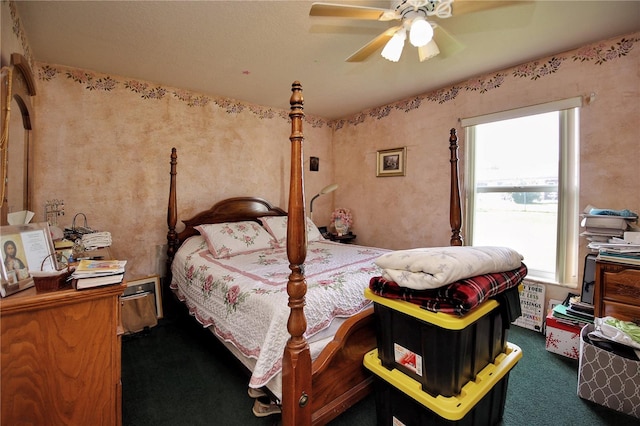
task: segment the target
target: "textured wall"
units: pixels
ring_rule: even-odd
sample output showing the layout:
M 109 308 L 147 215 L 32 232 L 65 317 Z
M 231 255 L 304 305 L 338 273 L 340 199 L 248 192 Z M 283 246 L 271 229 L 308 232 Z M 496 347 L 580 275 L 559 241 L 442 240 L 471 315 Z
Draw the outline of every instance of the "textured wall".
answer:
M 37 217 L 42 217 L 42 207 L 49 198 L 64 198 L 67 213 L 60 223 L 68 226 L 77 212 L 86 213 L 89 226 L 112 232 L 114 254 L 129 261 L 127 271 L 130 279 L 158 272 L 158 258 L 166 241 L 166 214 L 169 184 L 169 164 L 171 148 L 176 146 L 178 154 L 178 193 L 179 219 L 186 219 L 224 198 L 249 195 L 260 196 L 286 209 L 288 201 L 290 154 L 288 110 L 273 110 L 224 99 L 218 99 L 112 76 L 48 65 L 38 64 L 40 93 L 36 98 L 37 114 L 37 140 L 34 148 L 36 169 L 34 202 Z M 307 173 L 306 188 L 309 193 L 317 191 L 330 182 L 332 174 L 330 142 L 331 128 L 322 119 L 307 123 L 305 131 L 305 169 L 308 169 L 308 156 L 321 157 L 320 172 Z M 330 215 L 330 202 L 313 204 L 319 218 Z M 288 107 L 290 86 L 283 89 L 283 107 Z
M 337 123 L 334 138 L 334 162 L 337 182 L 346 183 L 336 197 L 336 204 L 352 209 L 359 243 L 396 249 L 424 246 L 449 245 L 449 129 L 456 127 L 460 141 L 461 176 L 464 170 L 464 131 L 459 124 L 458 119 L 595 93 L 593 102 L 585 102 L 580 119 L 580 206 L 593 205 L 616 209 L 628 208 L 640 213 L 640 170 L 637 164 L 640 129 L 640 34 L 635 34 L 602 42 L 474 79 L 435 92 L 417 96 L 392 104 L 366 111 Z M 405 177 L 376 177 L 376 150 L 407 146 L 408 156 Z M 580 260 L 586 255 L 586 240 L 581 239 Z M 372 194 L 364 198 L 358 194 Z
M 89 71 L 69 69 L 51 64 L 37 64 L 36 129 L 36 192 L 33 196 L 37 219 L 42 217 L 45 200 L 62 197 L 67 205 L 67 215 L 60 223 L 69 224 L 74 213 L 86 212 L 91 226 L 113 232 L 115 254 L 130 261 L 128 279 L 157 272 L 158 248 L 165 243 L 170 147 L 178 147 L 178 206 L 183 219 L 225 197 L 256 194 L 286 208 L 288 188 L 289 152 L 288 87 L 282 89 L 283 110 L 272 110 L 239 102 Z M 461 173 L 464 166 L 464 134 L 457 119 L 592 93 L 596 99 L 581 110 L 581 135 L 580 204 L 640 211 L 639 170 L 637 165 L 640 106 L 640 53 L 637 45 L 640 33 L 606 41 L 420 95 L 331 123 L 319 118 L 307 117 L 305 155 L 307 200 L 326 184 L 337 182 L 339 190 L 314 202 L 314 221 L 326 226 L 333 206 L 352 209 L 355 229 L 359 243 L 397 249 L 411 247 L 449 245 L 449 128 L 457 128 L 460 139 Z M 376 150 L 407 146 L 408 153 L 406 177 L 375 177 Z M 29 58 L 28 44 L 18 30 L 13 43 Z M 320 156 L 320 172 L 308 173 L 308 156 Z M 3 59 L 7 41 L 7 3 L 3 1 Z M 586 241 L 581 240 L 581 259 L 586 253 Z

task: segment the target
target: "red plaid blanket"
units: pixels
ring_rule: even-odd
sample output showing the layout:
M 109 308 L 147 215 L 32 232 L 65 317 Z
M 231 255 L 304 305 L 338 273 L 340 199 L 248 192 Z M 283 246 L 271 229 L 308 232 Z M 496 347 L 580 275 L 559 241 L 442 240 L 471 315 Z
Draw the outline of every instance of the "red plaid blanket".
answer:
M 368 286 L 374 294 L 384 297 L 403 300 L 420 305 L 425 309 L 435 312 L 442 312 L 462 316 L 480 304 L 485 300 L 519 284 L 527 274 L 527 267 L 523 263 L 520 267 L 510 271 L 480 275 L 464 279 L 436 289 L 424 290 L 416 290 L 399 286 L 398 284 L 380 277 L 372 277 Z

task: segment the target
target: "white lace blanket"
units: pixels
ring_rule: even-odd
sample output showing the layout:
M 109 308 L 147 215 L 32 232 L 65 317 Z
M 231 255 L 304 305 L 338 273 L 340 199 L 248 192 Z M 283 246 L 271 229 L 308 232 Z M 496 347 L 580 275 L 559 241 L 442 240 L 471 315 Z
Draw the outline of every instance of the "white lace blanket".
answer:
M 285 248 L 267 250 L 234 256 L 227 259 L 214 259 L 209 253 L 205 240 L 200 236 L 195 236 L 185 242 L 176 255 L 172 267 L 172 287 L 187 305 L 191 313 L 205 326 L 212 326 L 215 333 L 222 339 L 233 344 L 243 355 L 256 359 L 256 365 L 250 380 L 250 387 L 262 387 L 276 374 L 281 371 L 283 350 L 289 337 L 286 325 L 290 311 L 286 287 L 290 270 Z M 369 305 L 370 301 L 364 298 L 364 290 L 373 276 L 380 275 L 381 271 L 373 262 L 387 250 L 323 241 L 309 242 L 305 267 L 307 287 L 305 314 L 307 319 L 307 337 L 327 328 L 334 318 L 351 316 L 359 312 Z
M 459 280 L 485 274 L 509 271 L 519 267 L 524 258 L 517 252 L 507 247 L 444 247 L 422 248 L 395 251 L 384 254 L 375 262 L 383 271 L 382 276 L 386 279 L 395 282 L 400 286 L 418 290 L 434 289 L 450 284 Z

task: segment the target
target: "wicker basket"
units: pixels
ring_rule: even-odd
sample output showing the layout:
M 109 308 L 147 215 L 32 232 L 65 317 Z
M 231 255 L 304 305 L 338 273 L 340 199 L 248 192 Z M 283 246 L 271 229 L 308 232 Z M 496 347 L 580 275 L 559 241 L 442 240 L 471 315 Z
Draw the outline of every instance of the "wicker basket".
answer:
M 33 278 L 37 293 L 38 292 L 46 292 L 59 290 L 65 287 L 71 283 L 68 279 L 75 269 L 70 267 L 67 262 L 66 268 L 59 270 L 60 274 L 47 276 L 40 276 L 34 275 Z M 43 259 L 40 269 L 42 269 L 47 259 L 53 255 L 52 253 Z M 62 256 L 66 259 L 66 256 Z

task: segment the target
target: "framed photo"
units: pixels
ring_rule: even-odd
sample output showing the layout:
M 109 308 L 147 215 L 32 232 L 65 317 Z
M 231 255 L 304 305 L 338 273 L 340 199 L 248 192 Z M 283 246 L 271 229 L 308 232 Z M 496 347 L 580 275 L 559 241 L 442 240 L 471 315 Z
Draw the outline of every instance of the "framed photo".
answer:
M 127 281 L 127 287 L 123 294 L 123 298 L 130 297 L 134 297 L 146 293 L 151 293 L 154 295 L 154 299 L 157 318 L 163 318 L 162 297 L 160 282 L 160 277 L 157 275 L 152 275 L 145 278 L 135 280 Z
M 42 223 L 7 226 L 1 226 L 0 243 L 2 250 L 0 254 L 2 258 L 0 288 L 0 296 L 5 297 L 35 285 L 29 271 L 57 271 L 57 265 L 55 256 L 53 256 L 54 250 L 48 223 Z
M 395 176 L 405 176 L 406 172 L 406 147 L 399 148 L 391 149 L 377 151 L 377 170 L 376 177 Z
M 319 171 L 319 157 L 310 156 L 310 171 Z

